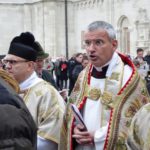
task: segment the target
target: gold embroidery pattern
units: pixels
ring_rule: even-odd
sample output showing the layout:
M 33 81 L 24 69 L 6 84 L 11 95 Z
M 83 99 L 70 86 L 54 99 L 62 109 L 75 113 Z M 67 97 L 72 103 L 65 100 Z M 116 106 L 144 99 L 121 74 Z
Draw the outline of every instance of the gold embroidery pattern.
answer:
M 80 84 L 81 83 L 77 82 L 76 83 L 73 90 L 76 91 L 80 91 Z
M 145 144 L 146 142 L 146 148 L 149 149 L 150 145 L 150 139 L 149 141 L 150 137 L 150 130 L 149 128 L 147 135 L 146 140 Z M 143 141 L 143 143 L 144 143 L 144 142 Z
M 132 102 L 127 111 L 125 114 L 126 117 L 133 117 L 137 111 L 141 108 L 142 104 L 139 100 L 140 99 L 134 99 L 136 100 Z
M 145 106 L 146 111 L 150 112 L 150 108 L 148 104 L 147 106 Z
M 140 76 L 139 76 L 136 71 L 132 77 L 132 81 L 131 79 L 130 81 L 126 87 L 125 89 L 124 87 L 124 93 L 119 96 L 116 104 L 116 108 L 117 106 L 118 108 L 113 110 L 113 113 L 111 118 L 112 118 L 111 122 L 110 131 L 107 139 L 108 139 L 109 142 L 108 143 L 106 149 L 114 149 L 114 147 L 116 144 L 117 133 L 119 132 L 119 126 L 118 122 L 119 122 L 121 116 L 120 116 L 123 105 L 128 97 L 132 92 L 133 91 L 134 91 L 137 86 L 138 82 L 139 84 L 139 80 Z
M 112 97 L 112 93 L 108 92 L 109 91 L 104 91 L 102 97 L 101 101 L 102 103 L 103 104 L 107 106 L 108 108 L 111 107 L 112 107 L 111 104 L 113 100 Z
M 106 106 L 107 110 L 108 108 L 112 108 L 113 103 L 112 105 L 113 100 L 112 97 L 112 93 L 107 91 L 104 91 L 102 95 L 102 93 L 100 89 L 94 88 L 90 88 L 89 86 L 89 90 L 87 87 L 86 92 L 88 94 L 86 94 L 88 98 L 95 101 L 100 100 L 101 100 L 102 104 Z
M 101 90 L 96 88 L 91 88 L 88 92 L 88 96 L 87 97 L 93 100 L 98 100 L 101 96 Z
M 18 94 L 20 90 L 18 82 L 12 77 L 4 70 L 0 69 L 0 77 L 6 81 Z
M 137 144 L 138 142 L 139 146 L 141 144 L 141 140 L 138 135 L 139 131 L 139 126 L 135 124 L 134 127 L 133 133 L 133 137 Z M 135 123 L 136 123 L 136 122 L 135 121 Z
M 120 81 L 119 80 L 120 73 L 114 72 L 112 72 L 112 74 L 110 78 L 112 80 Z
M 39 90 L 35 92 L 36 96 L 41 96 L 42 95 L 42 91 Z
M 147 96 L 147 89 L 146 88 L 142 88 L 141 90 L 141 94 L 144 96 Z
M 125 145 L 126 135 L 127 137 L 126 133 L 122 132 L 121 132 L 118 138 L 118 140 L 116 144 L 116 150 L 127 150 L 126 143 Z

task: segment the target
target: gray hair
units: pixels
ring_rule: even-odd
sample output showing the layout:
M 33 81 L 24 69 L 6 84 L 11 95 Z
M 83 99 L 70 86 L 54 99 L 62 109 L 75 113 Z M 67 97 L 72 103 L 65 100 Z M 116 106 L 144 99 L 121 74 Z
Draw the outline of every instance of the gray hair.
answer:
M 107 32 L 110 39 L 116 39 L 116 33 L 112 25 L 106 22 L 102 21 L 94 21 L 96 22 L 92 22 L 92 23 L 88 25 L 87 30 L 90 31 L 98 30 L 99 29 L 103 29 L 107 31 L 105 32 Z

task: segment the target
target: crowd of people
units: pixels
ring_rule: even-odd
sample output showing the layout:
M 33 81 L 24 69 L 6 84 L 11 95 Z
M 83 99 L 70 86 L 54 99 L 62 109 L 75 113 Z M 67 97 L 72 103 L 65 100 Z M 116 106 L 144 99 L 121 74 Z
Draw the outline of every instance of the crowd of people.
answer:
M 84 46 L 87 53 L 75 53 L 68 61 L 63 55 L 53 62 L 48 53 L 47 54 L 31 32 L 24 32 L 12 39 L 9 49 L 7 54 L 1 57 L 0 83 L 1 90 L 0 95 L 0 112 L 2 115 L 0 118 L 2 124 L 0 126 L 0 149 L 6 150 L 8 148 L 14 150 L 104 150 L 150 150 L 149 138 L 150 98 L 148 93 L 150 80 L 150 55 L 143 56 L 144 52 L 141 48 L 137 49 L 137 57 L 133 60 L 117 51 L 118 42 L 116 38 L 116 33 L 112 25 L 104 21 L 95 21 L 88 25 L 84 33 Z M 73 113 L 71 108 L 72 104 L 79 110 Z
M 80 72 L 87 66 L 89 62 L 88 57 L 85 53 L 76 53 L 68 60 L 63 56 L 58 57 L 55 61 L 52 61 L 48 56 L 45 60 L 45 64 L 43 65 L 43 69 L 48 71 L 51 75 L 51 76 L 55 81 L 55 87 L 59 90 L 67 89 L 70 95 L 71 92 L 77 79 Z

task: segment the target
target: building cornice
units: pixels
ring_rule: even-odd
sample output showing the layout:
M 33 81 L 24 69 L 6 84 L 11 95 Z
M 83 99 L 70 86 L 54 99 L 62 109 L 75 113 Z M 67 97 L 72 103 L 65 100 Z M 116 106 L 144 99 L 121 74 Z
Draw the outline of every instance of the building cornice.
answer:
M 31 4 L 44 1 L 45 0 L 6 0 L 8 1 L 4 0 L 0 0 L 0 4 Z

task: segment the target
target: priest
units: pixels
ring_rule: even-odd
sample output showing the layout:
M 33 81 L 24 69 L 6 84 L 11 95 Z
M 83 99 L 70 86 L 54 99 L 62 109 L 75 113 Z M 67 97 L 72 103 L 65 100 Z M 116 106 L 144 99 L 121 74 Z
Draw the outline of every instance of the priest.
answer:
M 146 87 L 144 82 L 141 78 L 133 64 L 127 57 L 117 52 L 118 43 L 116 39 L 116 34 L 114 29 L 112 25 L 106 22 L 102 21 L 95 21 L 88 26 L 84 34 L 84 45 L 88 56 L 91 63 L 81 72 L 75 85 L 70 97 L 69 103 L 75 104 L 78 108 L 82 116 L 87 129 L 78 122 L 75 118 L 73 114 L 70 109 L 70 104 L 68 106 L 66 114 L 64 119 L 64 123 L 62 129 L 61 139 L 66 139 L 61 141 L 60 148 L 62 150 L 114 150 L 118 149 L 123 150 L 127 149 L 126 143 L 127 137 L 129 133 L 129 129 L 132 119 L 137 111 L 145 104 L 150 101 Z

